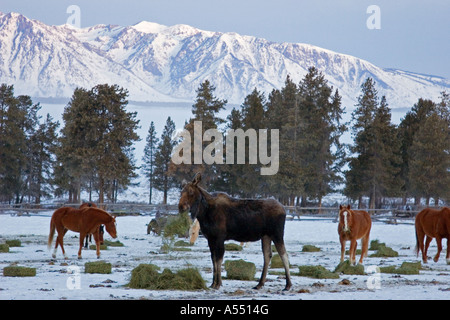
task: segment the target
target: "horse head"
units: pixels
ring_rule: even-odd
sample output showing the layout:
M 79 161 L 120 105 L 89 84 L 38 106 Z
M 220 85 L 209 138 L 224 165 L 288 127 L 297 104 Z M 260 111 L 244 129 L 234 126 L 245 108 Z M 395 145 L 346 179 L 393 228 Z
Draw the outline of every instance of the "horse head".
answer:
M 347 233 L 351 232 L 352 218 L 352 213 L 350 205 L 344 206 L 340 205 L 339 210 L 339 222 L 342 227 L 342 230 Z
M 199 212 L 202 204 L 204 206 L 206 205 L 206 201 L 202 192 L 202 191 L 198 185 L 201 180 L 201 174 L 197 173 L 194 177 L 192 181 L 185 184 L 182 189 L 180 198 L 178 206 L 180 213 L 188 211 L 191 213 L 191 218 L 194 220 Z
M 111 235 L 112 238 L 117 238 L 116 223 L 115 217 L 111 216 L 111 220 L 108 222 L 104 224 L 107 232 Z

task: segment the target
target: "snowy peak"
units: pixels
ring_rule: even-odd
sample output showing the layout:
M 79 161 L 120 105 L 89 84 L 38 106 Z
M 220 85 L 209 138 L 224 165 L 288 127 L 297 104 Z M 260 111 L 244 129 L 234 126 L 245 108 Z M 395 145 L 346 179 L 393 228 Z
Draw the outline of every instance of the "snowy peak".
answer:
M 142 21 L 142 22 L 136 24 L 131 27 L 138 31 L 144 33 L 149 33 L 153 34 L 163 32 L 166 28 L 167 30 L 167 26 L 151 22 L 146 21 Z
M 16 92 L 39 97 L 70 97 L 76 87 L 91 87 L 99 83 L 114 83 L 129 89 L 131 101 L 192 101 L 199 84 L 208 78 L 217 89 L 215 95 L 232 103 L 240 104 L 255 87 L 266 93 L 283 86 L 288 74 L 296 83 L 303 78 L 309 67 L 314 66 L 321 71 L 332 86 L 339 89 L 345 106 L 352 108 L 360 91 L 360 87 L 367 77 L 372 77 L 376 82 L 380 96 L 385 94 L 391 108 L 411 107 L 420 97 L 438 100 L 441 91 L 450 89 L 450 81 L 444 78 L 391 69 L 383 69 L 361 59 L 307 44 L 297 43 L 275 43 L 259 38 L 231 33 L 204 31 L 191 26 L 181 24 L 170 26 L 144 21 L 131 26 L 100 25 L 79 29 L 68 26 L 49 26 L 16 13 L 0 14 L 0 81 L 15 85 Z

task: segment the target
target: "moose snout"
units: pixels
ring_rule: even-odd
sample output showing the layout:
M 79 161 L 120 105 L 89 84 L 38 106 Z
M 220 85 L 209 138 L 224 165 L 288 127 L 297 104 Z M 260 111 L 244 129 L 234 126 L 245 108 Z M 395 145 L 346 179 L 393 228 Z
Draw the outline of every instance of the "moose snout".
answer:
M 179 203 L 178 208 L 180 213 L 185 212 L 187 212 L 190 208 L 188 204 L 186 203 Z

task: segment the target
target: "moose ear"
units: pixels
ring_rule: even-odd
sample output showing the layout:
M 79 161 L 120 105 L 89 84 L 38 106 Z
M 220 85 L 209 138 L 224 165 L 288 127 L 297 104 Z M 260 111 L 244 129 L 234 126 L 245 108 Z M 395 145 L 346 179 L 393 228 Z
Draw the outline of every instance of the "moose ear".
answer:
M 201 175 L 202 174 L 198 173 L 194 176 L 192 183 L 194 184 L 192 185 L 197 185 L 201 180 Z

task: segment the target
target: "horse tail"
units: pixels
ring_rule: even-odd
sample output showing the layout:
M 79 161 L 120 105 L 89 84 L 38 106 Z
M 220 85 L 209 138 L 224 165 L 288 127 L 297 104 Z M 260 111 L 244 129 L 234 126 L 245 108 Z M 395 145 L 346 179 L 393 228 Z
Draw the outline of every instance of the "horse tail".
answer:
M 48 248 L 50 251 L 51 247 L 51 246 L 55 232 L 56 226 L 54 221 L 54 217 L 52 217 L 51 220 L 50 227 L 50 231 L 48 239 Z
M 416 254 L 416 257 L 420 256 L 419 255 L 419 241 L 418 237 L 417 228 L 416 229 L 416 233 L 415 231 L 416 239 L 416 245 L 414 250 Z

